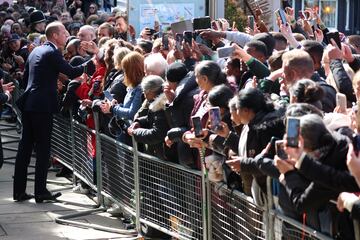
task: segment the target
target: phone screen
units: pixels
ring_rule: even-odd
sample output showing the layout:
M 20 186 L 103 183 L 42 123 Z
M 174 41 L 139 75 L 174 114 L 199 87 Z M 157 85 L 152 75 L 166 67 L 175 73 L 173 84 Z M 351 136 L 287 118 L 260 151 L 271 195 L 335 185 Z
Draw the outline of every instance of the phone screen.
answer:
M 340 39 L 339 32 L 328 32 L 327 34 L 326 32 L 327 39 L 330 44 L 331 44 L 331 43 L 330 39 L 334 39 L 334 40 L 339 48 L 340 50 L 341 48 L 341 43 Z
M 162 37 L 162 45 L 164 50 L 169 50 L 169 42 L 168 35 L 164 34 Z
M 284 24 L 284 26 L 287 22 L 284 10 L 280 9 L 279 10 L 279 14 L 282 24 Z
M 211 18 L 209 17 L 203 17 L 201 18 L 194 18 L 193 21 L 193 28 L 194 30 L 205 29 L 211 28 Z
M 249 24 L 250 29 L 254 30 L 254 26 L 255 25 L 254 21 L 255 23 L 254 16 L 250 15 L 248 16 Z
M 234 50 L 234 48 L 232 47 L 221 47 L 217 49 L 218 57 L 220 58 L 224 58 L 229 57 L 233 54 Z
M 288 157 L 284 149 L 285 144 L 283 140 L 279 140 L 275 141 L 275 143 L 276 155 L 281 159 L 286 160 Z
M 190 119 L 192 119 L 192 122 L 194 130 L 195 137 L 201 137 L 202 135 L 202 128 L 201 121 L 200 117 L 196 116 L 194 116 Z
M 337 93 L 336 96 L 336 102 L 337 106 L 341 107 L 340 108 L 340 112 L 346 112 L 347 104 L 347 102 L 346 95 L 341 93 Z
M 183 36 L 185 42 L 187 43 L 191 46 L 192 44 L 193 32 L 188 31 L 184 31 Z
M 175 37 L 176 39 L 176 47 L 179 51 L 181 48 L 181 47 L 183 39 L 183 35 L 178 33 L 177 33 Z
M 211 129 L 214 131 L 222 130 L 221 129 L 221 117 L 220 108 L 218 107 L 211 107 L 209 111 L 209 117 L 211 125 Z
M 114 99 L 112 95 L 109 91 L 104 91 L 103 94 L 104 92 L 104 96 L 107 100 L 112 101 Z
M 300 123 L 300 119 L 298 118 L 287 117 L 287 127 L 286 131 L 287 137 L 287 145 L 291 147 L 298 147 L 299 141 L 299 135 Z

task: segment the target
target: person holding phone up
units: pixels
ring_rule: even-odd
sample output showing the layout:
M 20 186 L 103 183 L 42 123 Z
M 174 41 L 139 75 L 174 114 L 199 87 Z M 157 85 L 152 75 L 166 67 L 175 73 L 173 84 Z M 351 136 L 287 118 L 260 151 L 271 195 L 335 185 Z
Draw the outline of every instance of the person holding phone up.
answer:
M 281 138 L 284 132 L 283 118 L 285 109 L 275 109 L 273 104 L 269 102 L 261 91 L 255 88 L 242 89 L 229 103 L 229 104 L 232 121 L 237 125 L 244 124 L 240 137 L 228 129 L 230 128 L 222 121 L 222 128 L 216 132 L 218 135 L 225 138 L 224 145 L 232 148 L 232 143 L 237 142 L 238 144 L 238 156 L 234 159 L 226 161 L 235 172 L 239 172 L 243 179 L 244 186 L 243 187 L 244 191 L 247 195 L 251 195 L 252 181 L 252 176 L 260 188 L 261 192 L 257 191 L 256 196 L 253 196 L 260 205 L 259 195 L 261 193 L 266 194 L 266 176 L 261 173 L 257 167 L 253 165 L 252 159 L 264 149 L 273 135 L 274 136 Z

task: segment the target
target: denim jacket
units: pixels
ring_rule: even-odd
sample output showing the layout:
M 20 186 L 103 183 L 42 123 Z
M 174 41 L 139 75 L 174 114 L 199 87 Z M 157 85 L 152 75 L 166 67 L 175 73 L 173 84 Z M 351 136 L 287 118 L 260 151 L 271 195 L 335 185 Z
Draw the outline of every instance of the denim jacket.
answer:
M 128 120 L 132 121 L 136 113 L 141 106 L 142 102 L 142 91 L 140 83 L 139 85 L 134 88 L 129 88 L 127 89 L 127 93 L 122 104 L 115 105 L 113 108 L 113 115 L 118 119 Z

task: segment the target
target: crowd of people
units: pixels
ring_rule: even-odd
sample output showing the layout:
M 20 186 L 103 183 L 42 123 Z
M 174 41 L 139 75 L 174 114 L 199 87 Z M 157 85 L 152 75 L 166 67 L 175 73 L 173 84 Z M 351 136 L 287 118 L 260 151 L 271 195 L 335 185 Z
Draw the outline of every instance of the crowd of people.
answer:
M 321 232 L 340 239 L 354 239 L 352 219 L 360 219 L 360 198 L 355 193 L 360 191 L 360 143 L 357 134 L 360 129 L 360 113 L 357 106 L 360 96 L 360 35 L 347 36 L 342 33 L 331 34 L 315 10 L 306 9 L 303 17 L 296 18 L 293 8 L 287 7 L 283 12 L 285 20 L 278 16 L 279 33 L 268 30 L 262 19 L 261 9 L 256 10 L 255 23 L 242 32 L 230 27 L 225 19 L 214 20 L 213 28 L 198 30 L 190 41 L 178 41 L 177 36 L 170 28 L 160 28 L 158 21 L 137 33 L 133 26 L 129 25 L 126 13 L 114 9 L 111 13 L 99 11 L 96 1 L 68 0 L 64 6 L 58 1 L 19 1 L 11 7 L 5 2 L 0 6 L 1 40 L 1 72 L 18 82 L 21 90 L 30 86 L 24 74 L 28 57 L 35 48 L 47 42 L 45 31 L 47 24 L 55 22 L 66 27 L 66 45 L 59 50 L 71 66 L 85 66 L 82 76 L 74 77 L 60 74 L 57 83 L 59 110 L 65 113 L 71 108 L 74 118 L 94 129 L 93 109 L 96 105 L 101 113 L 100 120 L 102 132 L 127 145 L 132 145 L 131 136 L 139 143 L 139 149 L 153 156 L 193 169 L 201 169 L 201 164 L 206 164 L 211 181 L 226 181 L 225 166 L 238 175 L 227 184 L 252 197 L 259 206 L 267 203 L 266 179 L 269 175 L 273 180 L 273 194 L 278 197 L 278 209 L 285 214 Z M 295 145 L 289 143 L 289 118 L 298 120 L 298 132 L 295 136 Z M 224 47 L 230 47 L 231 52 L 228 56 L 220 58 L 217 50 Z M 7 98 L 14 86 L 4 83 L 3 88 Z M 212 116 L 214 109 L 219 110 L 221 119 L 218 123 Z M 282 140 L 284 154 L 280 156 L 281 146 L 274 140 Z M 205 163 L 200 156 L 200 152 L 205 149 Z M 337 201 L 337 207 L 330 201 Z

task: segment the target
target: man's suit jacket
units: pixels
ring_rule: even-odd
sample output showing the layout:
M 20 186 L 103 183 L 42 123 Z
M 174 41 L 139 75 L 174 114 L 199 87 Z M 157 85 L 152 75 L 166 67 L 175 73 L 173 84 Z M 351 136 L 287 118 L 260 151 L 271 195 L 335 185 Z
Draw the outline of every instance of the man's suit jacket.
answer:
M 28 83 L 24 94 L 21 98 L 22 106 L 22 111 L 36 112 L 53 113 L 58 112 L 57 83 L 59 73 L 62 73 L 66 75 L 71 79 L 75 78 L 81 75 L 84 70 L 84 66 L 82 65 L 74 67 L 65 61 L 59 50 L 50 42 L 46 42 L 45 44 L 34 49 L 29 56 L 25 66 L 24 77 L 24 81 Z

